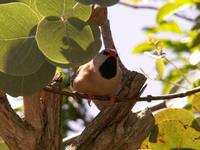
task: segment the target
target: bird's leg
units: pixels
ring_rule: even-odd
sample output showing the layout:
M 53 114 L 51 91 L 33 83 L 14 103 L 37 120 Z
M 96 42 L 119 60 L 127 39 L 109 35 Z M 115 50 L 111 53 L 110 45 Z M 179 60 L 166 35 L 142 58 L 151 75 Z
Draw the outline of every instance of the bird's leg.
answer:
M 114 104 L 117 99 L 117 96 L 113 95 L 111 95 L 110 98 L 110 105 Z
M 87 95 L 88 104 L 91 108 L 91 103 L 94 98 L 95 97 L 91 95 Z

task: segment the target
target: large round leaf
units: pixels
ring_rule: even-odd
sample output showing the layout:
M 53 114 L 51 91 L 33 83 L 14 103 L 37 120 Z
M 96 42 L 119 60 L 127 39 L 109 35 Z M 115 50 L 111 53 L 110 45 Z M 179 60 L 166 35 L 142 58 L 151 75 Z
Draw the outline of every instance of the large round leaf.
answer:
M 65 5 L 65 11 L 64 18 L 68 18 L 68 19 L 72 17 L 75 17 L 80 19 L 84 21 L 87 21 L 89 18 L 92 12 L 92 8 L 89 6 L 87 6 L 77 2 L 76 0 L 66 0 Z
M 88 20 L 91 14 L 91 7 L 87 6 L 84 5 L 76 2 L 76 0 L 37 0 L 36 3 L 36 5 L 40 13 L 44 16 L 59 16 L 65 19 L 66 20 L 71 17 L 75 17 L 85 21 Z
M 32 9 L 25 4 L 21 3 L 10 3 L 8 4 L 4 4 L 0 5 L 0 61 L 0 71 L 7 74 L 19 76 L 28 75 L 33 73 L 37 71 L 41 66 L 44 62 L 44 58 L 39 50 L 36 42 L 34 38 L 34 34 L 35 28 L 39 20 L 37 16 Z
M 184 124 L 177 120 L 167 120 L 169 121 L 164 121 L 158 124 L 158 129 L 151 135 L 150 140 L 150 149 L 155 150 L 172 150 L 172 149 L 176 150 L 180 149 L 197 150 L 200 148 L 200 132 L 199 132 L 192 128 L 187 125 Z
M 189 125 L 191 125 L 194 118 L 193 114 L 191 112 L 184 109 L 170 108 L 172 109 L 167 109 L 163 111 L 159 112 L 155 115 L 156 123 L 158 124 L 164 121 L 169 120 L 177 120 L 181 122 L 182 123 Z
M 55 73 L 55 67 L 45 61 L 45 63 L 40 67 L 38 71 L 30 75 L 24 76 L 13 76 L 0 72 L 0 90 L 4 91 L 12 96 L 19 96 L 23 95 L 23 96 L 32 94 L 41 88 L 42 88 L 48 84 L 52 79 Z
M 44 16 L 62 16 L 64 8 L 64 1 L 66 0 L 36 0 L 36 6 L 39 12 Z
M 44 58 L 39 50 L 36 42 L 34 38 L 29 38 L 31 39 L 27 39 L 7 40 L 0 40 L 0 71 L 1 71 L 7 74 L 14 75 L 28 75 L 33 73 L 37 71 L 44 62 Z
M 42 20 L 39 25 L 37 30 L 36 37 L 39 46 L 44 55 L 52 62 L 57 65 L 63 66 L 66 67 L 66 65 L 71 65 L 76 66 L 85 63 L 94 57 L 94 56 L 98 51 L 100 49 L 101 45 L 100 37 L 93 36 L 95 31 L 92 30 L 89 24 L 75 18 L 69 19 L 67 23 L 57 17 L 47 17 Z M 97 29 L 97 35 L 99 34 Z

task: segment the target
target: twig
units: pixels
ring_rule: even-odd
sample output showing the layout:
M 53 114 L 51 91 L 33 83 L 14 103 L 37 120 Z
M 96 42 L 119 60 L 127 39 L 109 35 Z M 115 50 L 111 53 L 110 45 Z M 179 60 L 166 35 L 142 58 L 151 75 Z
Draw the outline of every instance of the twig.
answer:
M 147 9 L 154 10 L 158 10 L 159 8 L 153 6 L 143 5 L 137 5 L 124 2 L 120 1 L 119 4 L 121 4 L 121 5 L 136 9 Z M 190 18 L 186 16 L 180 15 L 181 14 L 174 13 L 174 15 L 180 18 L 184 19 L 188 21 L 195 22 L 195 19 Z
M 166 101 L 165 101 L 161 103 L 151 107 L 149 108 L 152 112 L 168 107 L 166 105 Z
M 149 95 L 145 97 L 141 97 L 129 99 L 118 99 L 120 98 L 116 97 L 116 103 L 127 102 L 135 102 L 135 99 L 137 99 L 137 101 L 145 101 L 150 102 L 154 100 L 165 100 L 179 98 L 189 96 L 194 94 L 198 92 L 200 92 L 200 87 L 199 87 L 188 90 L 184 91 L 186 92 L 174 93 L 176 94 L 171 94 L 159 96 L 155 96 Z M 46 91 L 62 95 L 69 96 L 76 98 L 88 98 L 88 96 L 87 94 L 83 94 L 76 92 L 60 91 L 49 86 L 48 86 L 43 89 L 46 90 Z M 111 97 L 107 96 L 94 96 L 92 97 L 96 100 L 103 101 L 110 101 Z
M 196 93 L 200 92 L 200 87 L 196 87 L 198 88 L 194 88 L 190 90 L 186 90 L 188 91 L 178 93 L 165 95 L 161 96 L 155 96 L 149 95 L 145 97 L 142 97 L 138 98 L 138 101 L 145 101 L 149 102 L 153 100 L 167 100 L 171 99 L 180 98 L 192 95 Z
M 51 87 L 52 86 L 47 86 L 43 89 L 46 91 L 53 93 L 62 95 L 67 96 L 68 96 L 75 98 L 79 98 L 77 99 L 83 98 L 88 99 L 89 97 L 89 95 L 76 92 L 62 91 L 56 89 Z M 93 99 L 98 100 L 107 101 L 112 97 L 106 96 L 92 96 Z

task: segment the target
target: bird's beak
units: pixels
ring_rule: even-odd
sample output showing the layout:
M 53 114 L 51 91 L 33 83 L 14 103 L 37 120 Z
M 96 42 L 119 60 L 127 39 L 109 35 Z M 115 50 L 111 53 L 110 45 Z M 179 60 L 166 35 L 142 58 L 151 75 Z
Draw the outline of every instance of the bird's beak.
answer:
M 116 51 L 112 49 L 109 49 L 109 56 L 112 57 L 117 57 L 118 55 Z

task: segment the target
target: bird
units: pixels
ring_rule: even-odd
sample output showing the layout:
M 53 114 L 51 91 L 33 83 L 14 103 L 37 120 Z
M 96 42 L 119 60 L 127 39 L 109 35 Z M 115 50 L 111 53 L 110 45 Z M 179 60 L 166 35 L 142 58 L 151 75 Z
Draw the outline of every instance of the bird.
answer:
M 120 89 L 121 87 L 120 82 L 121 84 L 122 73 L 118 63 L 119 59 L 116 50 L 110 48 L 106 48 L 100 52 L 91 60 L 89 62 L 78 67 L 78 69 L 74 72 L 73 77 L 71 83 L 72 90 L 78 92 L 78 93 L 87 94 L 89 99 L 88 101 L 90 106 L 90 103 L 92 96 L 107 96 L 111 97 L 111 101 L 114 101 L 115 97 Z M 108 106 L 111 104 L 105 104 L 105 101 L 95 101 L 94 99 L 94 102 L 100 110 L 104 109 Z

